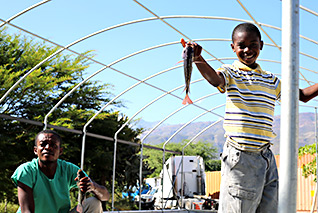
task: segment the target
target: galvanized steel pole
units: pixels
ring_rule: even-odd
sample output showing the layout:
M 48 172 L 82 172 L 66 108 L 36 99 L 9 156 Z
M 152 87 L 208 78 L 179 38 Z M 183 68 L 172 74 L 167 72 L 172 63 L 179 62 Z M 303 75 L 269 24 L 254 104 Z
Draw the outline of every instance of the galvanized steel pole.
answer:
M 318 180 L 317 182 L 318 174 L 318 162 L 317 158 L 318 154 L 318 140 L 317 129 L 318 131 L 317 127 L 318 129 L 317 118 L 318 120 L 317 113 L 317 107 L 315 107 L 315 134 L 316 150 L 316 197 L 317 213 L 318 211 L 318 195 L 317 197 L 318 189 Z
M 282 65 L 281 69 L 282 74 L 281 107 L 281 121 L 280 156 L 280 171 L 279 200 L 278 213 L 296 213 L 297 185 L 297 164 L 298 148 L 299 104 L 299 73 L 298 75 L 299 67 L 299 0 L 284 0 L 282 3 Z

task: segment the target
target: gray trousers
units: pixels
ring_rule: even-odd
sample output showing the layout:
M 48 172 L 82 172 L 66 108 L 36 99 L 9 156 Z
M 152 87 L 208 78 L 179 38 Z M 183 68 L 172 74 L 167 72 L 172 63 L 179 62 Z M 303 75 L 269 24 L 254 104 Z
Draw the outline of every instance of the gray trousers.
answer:
M 83 213 L 103 213 L 103 211 L 101 201 L 94 197 L 90 197 L 86 199 L 85 200 L 83 203 Z M 76 213 L 76 207 L 74 207 L 71 211 L 70 209 L 70 213 Z
M 251 152 L 238 150 L 226 142 L 223 149 L 223 152 L 221 156 L 221 174 L 222 176 L 221 181 L 220 196 L 219 213 L 276 213 L 278 208 L 278 174 L 275 159 L 273 154 L 269 147 L 259 152 Z

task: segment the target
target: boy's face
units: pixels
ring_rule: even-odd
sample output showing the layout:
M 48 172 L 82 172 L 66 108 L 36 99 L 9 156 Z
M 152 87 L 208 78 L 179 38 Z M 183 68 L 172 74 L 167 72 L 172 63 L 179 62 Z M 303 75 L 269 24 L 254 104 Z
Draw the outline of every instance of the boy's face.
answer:
M 34 153 L 38 156 L 40 161 L 45 164 L 49 163 L 53 163 L 56 162 L 60 155 L 62 154 L 63 148 L 60 147 L 60 142 L 59 140 L 54 134 L 50 133 L 44 133 L 39 135 L 37 140 L 37 144 L 38 145 L 34 146 Z
M 263 41 L 260 40 L 259 36 L 256 35 L 258 34 L 251 32 L 253 33 L 243 31 L 239 31 L 234 35 L 233 42 L 231 45 L 232 49 L 236 54 L 239 60 L 243 63 L 249 67 L 253 69 L 257 67 L 256 61 L 259 55 L 260 51 L 263 47 Z

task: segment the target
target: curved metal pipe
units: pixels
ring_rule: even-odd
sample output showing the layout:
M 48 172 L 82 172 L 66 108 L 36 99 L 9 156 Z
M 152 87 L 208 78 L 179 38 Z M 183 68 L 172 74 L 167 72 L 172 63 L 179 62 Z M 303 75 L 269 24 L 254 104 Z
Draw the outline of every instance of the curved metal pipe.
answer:
M 116 162 L 116 158 L 117 144 L 118 136 L 119 132 L 121 132 L 125 126 L 131 122 L 135 117 L 137 115 L 142 111 L 152 104 L 168 94 L 170 94 L 176 90 L 181 88 L 185 86 L 183 85 L 182 85 L 178 87 L 173 89 L 173 90 L 167 92 L 156 98 L 152 101 L 147 104 L 138 111 L 132 116 L 131 116 L 129 120 L 123 124 L 115 134 L 114 137 L 114 150 L 113 167 L 113 179 L 112 188 L 114 191 L 115 176 Z M 112 201 L 112 208 L 114 208 L 114 201 Z M 195 82 L 191 82 L 191 84 L 197 82 L 196 80 Z M 112 194 L 112 198 L 114 198 L 114 194 Z M 201 78 L 200 80 L 197 81 L 201 81 Z M 202 100 L 202 97 L 201 99 L 198 100 Z M 206 97 L 208 97 L 207 95 Z
M 0 104 L 16 86 L 24 79 L 36 69 L 40 66 L 45 62 L 49 60 L 64 50 L 86 39 L 96 35 L 103 32 L 123 26 L 136 23 L 153 20 L 157 19 L 159 18 L 152 18 L 142 19 L 124 23 L 107 28 L 104 29 L 91 34 L 80 39 L 62 48 L 51 55 L 49 56 L 38 64 L 28 72 L 11 87 L 1 98 L 0 101 Z M 248 22 L 248 21 L 240 19 L 227 18 L 221 17 L 217 17 L 197 16 L 166 16 L 160 17 L 161 19 L 172 18 L 193 18 L 214 19 L 229 20 L 236 21 L 244 21 Z M 280 30 L 282 29 L 273 26 L 260 23 L 258 24 L 269 27 L 275 29 Z M 318 44 L 318 42 L 302 36 L 299 37 L 301 37 L 316 44 Z M 11 25 L 13 24 L 7 23 Z M 69 50 L 73 52 L 75 51 Z
M 0 102 L 2 101 L 1 99 Z M 164 18 L 163 16 L 162 18 Z
M 177 68 L 182 66 L 183 65 L 178 65 L 180 66 L 173 67 L 163 71 L 159 72 L 140 81 L 130 87 L 119 94 L 104 106 L 84 125 L 83 132 L 82 151 L 81 163 L 81 167 L 83 167 L 84 161 L 85 142 L 87 127 L 96 117 L 99 113 L 100 113 L 108 106 L 112 103 L 118 98 L 122 95 L 126 93 L 128 91 L 137 86 L 141 83 L 154 77 L 159 75 Z M 140 174 L 142 174 L 142 163 L 143 141 L 149 134 L 141 140 L 141 151 L 140 170 Z M 141 208 L 141 202 L 139 202 L 139 208 Z M 140 178 L 140 182 L 141 184 L 142 179 L 141 175 Z M 204 79 L 200 79 L 199 81 L 203 80 Z M 191 82 L 191 84 L 194 83 L 196 82 Z M 202 99 L 201 97 L 200 101 Z M 216 59 L 211 59 L 214 60 Z M 175 88 L 178 89 L 180 88 Z M 209 61 L 208 59 L 207 61 Z
M 154 18 L 154 20 L 156 19 L 158 18 Z M 163 18 L 164 20 L 164 17 L 160 17 Z M 2 100 L 1 98 L 0 103 Z M 43 2 L 44 2 L 44 1 L 43 0 Z M 148 20 L 147 19 L 147 21 L 148 21 Z M 137 23 L 137 22 L 136 21 L 136 23 Z M 264 24 L 264 26 L 265 26 L 265 25 Z M 67 48 L 66 47 L 66 49 L 67 49 Z
M 86 132 L 87 127 L 96 117 L 99 114 L 108 106 L 121 96 L 135 87 L 144 82 L 152 78 L 177 68 L 181 67 L 183 65 L 179 65 L 162 71 L 148 77 L 138 82 L 130 87 L 119 94 L 104 106 L 84 125 L 83 132 L 82 154 L 81 163 L 81 167 L 83 167 L 84 161 L 84 153 Z M 143 147 L 143 142 L 148 136 L 151 133 L 161 124 L 167 119 L 172 116 L 175 112 L 165 118 L 161 121 L 150 131 L 141 139 L 141 143 Z M 276 63 L 280 63 L 281 62 L 263 59 L 259 59 L 260 61 L 264 61 Z M 220 58 L 223 60 L 232 60 L 236 58 L 234 58 Z M 216 59 L 209 59 L 206 61 L 213 61 Z M 141 156 L 141 160 L 142 162 L 142 158 Z M 204 79 L 199 79 L 202 80 Z
M 179 128 L 164 144 L 163 147 L 163 164 L 162 166 L 164 171 L 165 163 L 165 147 L 168 142 L 170 142 L 171 139 L 183 129 L 191 123 L 197 119 L 201 117 L 209 112 L 213 111 L 214 110 L 223 106 L 225 106 L 225 104 L 222 104 L 209 110 L 204 112 L 197 116 L 192 119 Z M 221 120 L 222 118 L 223 120 L 223 116 L 219 116 Z M 162 191 L 162 198 L 163 196 L 163 189 Z M 163 176 L 162 179 L 164 178 Z M 163 204 L 162 205 L 163 207 Z
M 115 97 L 109 102 L 105 105 L 84 125 L 83 132 L 82 146 L 81 157 L 81 167 L 83 170 L 84 164 L 84 158 L 86 138 L 87 127 L 96 117 L 99 114 L 108 106 L 112 103 L 118 98 L 122 95 L 126 93 L 128 91 L 137 86 L 141 83 L 143 83 L 147 80 L 159 75 L 177 68 L 182 66 L 183 65 L 179 65 L 157 73 L 142 80 L 133 85 L 119 94 Z M 140 141 L 142 141 L 141 144 L 142 144 L 141 151 L 143 150 L 143 141 L 149 134 Z M 200 81 L 204 80 L 202 79 L 199 80 L 191 82 L 191 84 Z M 115 139 L 116 146 L 113 148 L 117 150 L 117 142 Z M 68 96 L 75 90 L 71 91 L 66 96 Z M 64 101 L 66 97 L 64 96 L 62 101 L 61 99 L 60 102 Z M 180 88 L 180 87 L 183 87 L 183 84 L 182 86 L 175 88 L 175 90 Z M 55 108 L 61 103 L 57 103 L 57 105 L 53 108 Z M 113 166 L 115 169 L 116 165 L 115 162 Z M 142 165 L 142 156 L 141 158 L 141 167 Z M 211 60 L 207 60 L 207 61 L 214 60 L 216 59 L 209 59 Z M 171 92 L 167 92 L 167 94 L 171 94 Z M 142 169 L 139 171 L 141 171 L 140 174 L 142 174 Z M 115 157 L 116 157 L 115 153 L 114 156 Z M 113 193 L 112 196 L 113 197 L 114 197 Z M 114 207 L 113 205 L 112 203 L 112 207 Z M 202 99 L 201 97 L 200 101 Z M 51 110 L 52 111 L 55 109 Z M 140 203 L 139 206 L 141 205 Z
M 110 68 L 115 64 L 120 62 L 126 59 L 141 53 L 155 49 L 179 43 L 178 41 L 174 41 L 176 42 L 172 42 L 154 46 L 149 48 L 144 49 L 133 53 L 123 57 L 113 62 L 108 65 L 106 65 L 91 75 L 86 78 L 78 84 L 64 96 L 61 99 L 46 115 L 44 119 L 44 129 L 48 128 L 47 127 L 47 121 L 50 114 L 62 103 L 63 103 L 66 98 L 73 93 L 76 89 L 82 85 L 87 81 L 104 70 L 108 68 Z M 156 88 L 158 87 L 156 87 L 150 84 L 145 82 L 147 80 L 163 73 L 182 66 L 183 65 L 180 65 L 175 67 L 167 69 L 166 71 L 162 71 L 162 73 L 158 73 L 146 78 L 147 79 L 141 80 L 140 80 L 125 73 L 113 68 L 112 69 L 119 73 L 127 76 L 138 81 L 139 81 L 136 85 L 136 86 L 140 84 L 139 82 L 141 82 L 153 87 Z M 167 91 L 161 90 L 163 89 L 157 88 L 160 90 L 165 92 Z M 211 59 L 214 60 L 216 59 Z M 209 61 L 211 60 L 206 60 Z
M 318 162 L 317 158 L 318 154 L 318 137 L 317 130 L 318 126 L 317 119 L 318 119 L 317 112 L 317 107 L 315 107 L 315 141 L 316 147 L 315 145 L 316 149 L 316 180 L 318 176 Z M 318 183 L 316 183 L 316 194 L 318 191 Z M 318 203 L 317 196 L 316 198 L 316 203 Z M 318 210 L 318 204 L 317 206 L 317 212 Z
M 0 23 L 0 28 L 4 26 L 6 24 L 7 24 L 16 18 L 33 9 L 50 1 L 52 0 L 44 0 L 42 1 L 37 3 L 29 7 L 14 15 L 5 21 L 1 24 Z
M 182 158 L 181 162 L 182 166 L 181 171 L 181 203 L 182 205 L 183 193 L 183 166 L 184 150 L 187 146 L 191 143 L 200 135 L 208 129 L 215 125 L 216 124 L 223 120 L 224 119 L 220 119 L 215 122 L 211 124 L 205 128 L 196 135 L 183 147 L 182 152 Z
M 72 46 L 87 39 L 91 37 L 107 31 L 113 29 L 130 24 L 135 23 L 152 20 L 153 19 L 141 19 L 143 20 L 132 21 L 116 25 L 112 26 L 113 27 L 106 28 L 83 37 L 69 44 L 64 47 L 64 46 L 60 49 L 55 52 L 43 60 L 34 67 L 29 71 L 12 86 L 3 96 L 0 100 L 0 104 L 10 92 L 23 80 L 35 70 L 41 66 L 44 63 L 54 57 L 58 54 Z
M 86 78 L 78 84 L 61 99 L 47 114 L 44 119 L 44 129 L 46 129 L 47 125 L 47 121 L 48 117 L 64 100 L 71 94 L 80 86 L 90 79 L 104 70 L 111 67 L 111 66 L 133 56 L 150 50 L 166 46 L 178 43 L 180 42 L 172 42 L 170 43 L 169 43 L 158 45 L 148 48 L 138 51 L 123 57 L 103 67 L 91 75 Z M 112 69 L 131 78 L 141 82 L 143 80 L 140 80 L 134 77 L 127 74 L 116 69 Z M 146 83 L 148 85 L 152 85 L 147 83 Z
M 182 66 L 183 65 L 179 65 L 165 70 L 157 73 L 146 78 L 138 82 L 122 92 L 115 97 L 109 102 L 100 109 L 84 126 L 83 131 L 82 149 L 81 156 L 81 167 L 83 170 L 84 161 L 85 143 L 87 128 L 87 127 L 96 117 L 99 114 L 108 106 L 121 96 L 135 87 L 144 82 L 154 77 L 159 75 L 177 68 Z M 175 88 L 175 90 L 181 88 L 179 87 L 183 87 L 183 84 L 182 86 Z M 194 83 L 196 82 L 191 82 L 191 84 Z
M 123 26 L 141 22 L 153 20 L 157 20 L 158 18 L 156 17 L 151 17 L 153 18 L 148 18 L 144 19 L 136 20 L 120 24 L 107 28 L 95 32 L 79 39 L 60 49 L 54 53 L 49 56 L 34 67 L 15 83 L 1 98 L 0 100 L 0 104 L 14 88 L 31 73 L 38 68 L 45 62 L 49 60 L 64 50 L 67 49 L 72 46 L 87 39 L 91 37 L 107 31 L 113 29 Z M 163 16 L 159 19 L 178 18 L 189 18 L 210 19 L 227 20 L 245 22 L 249 22 L 251 21 L 240 19 L 238 19 L 223 17 L 199 16 Z M 274 29 L 281 30 L 280 28 L 265 24 L 259 23 L 261 25 L 269 27 Z M 305 37 L 299 36 L 301 37 L 316 44 L 318 44 L 318 42 Z M 12 26 L 16 26 L 9 23 L 8 24 Z M 5 21 L 1 19 L 1 21 L 5 22 L 7 21 Z
M 110 101 L 105 105 L 97 112 L 95 114 L 84 126 L 83 131 L 82 150 L 81 161 L 81 168 L 82 168 L 84 164 L 84 160 L 85 142 L 86 134 L 88 125 L 91 124 L 91 123 L 104 109 L 111 104 L 120 97 L 124 94 L 140 84 L 154 77 L 159 75 L 177 68 L 181 66 L 182 65 L 174 67 L 173 67 L 157 73 L 146 78 L 138 82 L 120 93 L 116 96 Z
M 85 145 L 86 141 L 87 127 L 96 117 L 99 114 L 108 106 L 121 96 L 135 87 L 142 83 L 145 83 L 145 81 L 169 71 L 173 70 L 182 66 L 183 65 L 177 65 L 179 66 L 172 67 L 170 68 L 154 74 L 138 82 L 122 92 L 115 97 L 105 105 L 84 125 L 83 132 L 82 144 L 81 157 L 81 169 L 83 169 L 84 165 Z M 44 122 L 44 129 L 48 128 L 47 127 L 47 119 L 50 114 L 64 101 L 67 97 L 77 89 L 80 85 L 78 85 L 75 87 L 60 100 L 51 110 L 45 117 Z M 212 61 L 216 59 L 214 59 L 210 59 L 206 61 Z M 82 81 L 86 81 L 89 79 L 86 79 Z M 200 79 L 199 81 L 203 80 L 204 79 Z M 191 83 L 195 83 L 195 80 L 194 82 Z M 224 59 L 227 60 L 227 58 Z
M 170 142 L 170 140 L 184 128 L 194 121 L 195 120 L 199 118 L 209 112 L 211 112 L 216 109 L 225 105 L 226 104 L 222 104 L 220 105 L 202 113 L 189 121 L 181 127 L 165 142 L 163 146 L 163 157 L 162 170 L 164 171 L 165 165 L 165 147 L 168 142 Z M 164 119 L 162 120 L 165 120 L 175 113 L 176 112 L 172 113 Z M 216 115 L 217 115 L 223 119 L 223 116 L 213 113 Z M 162 181 L 164 178 L 164 172 L 163 171 L 162 177 Z M 163 197 L 163 185 L 162 186 L 162 199 Z M 151 132 L 153 131 L 153 129 L 157 128 L 158 125 L 156 125 L 155 128 L 153 128 Z M 162 122 L 157 123 L 160 125 Z M 163 207 L 163 202 L 162 204 L 162 209 Z M 145 136 L 145 137 L 149 135 L 149 134 Z M 217 93 L 216 93 L 214 94 L 219 94 Z M 163 184 L 163 180 L 162 183 Z
M 204 112 L 196 117 L 192 119 L 188 122 L 183 125 L 172 135 L 171 136 L 165 143 L 166 144 L 171 141 L 172 138 L 176 135 L 182 130 L 195 120 L 209 112 L 221 107 L 225 106 L 225 104 L 221 104 L 221 105 L 214 107 L 211 109 L 205 112 Z M 221 117 L 222 119 L 224 118 L 222 117 Z
M 184 87 L 184 85 L 182 85 L 172 90 L 165 93 L 156 98 L 152 101 L 147 104 L 138 111 L 126 122 L 120 127 L 117 131 L 114 136 L 114 150 L 113 167 L 113 178 L 112 189 L 114 190 L 115 177 L 116 161 L 116 157 L 117 145 L 118 135 L 121 130 L 123 130 L 124 127 L 132 121 L 132 119 L 142 111 L 152 104 L 160 99 L 165 96 L 169 94 L 170 94 L 176 90 Z M 112 209 L 114 205 L 112 200 Z M 182 100 L 182 98 L 178 97 L 178 98 Z M 114 194 L 112 194 L 112 197 L 114 197 Z M 191 83 L 193 83 L 192 81 Z
M 299 8 L 312 14 L 316 16 L 318 16 L 318 13 L 305 7 L 301 5 L 300 4 Z
M 145 138 L 148 138 L 146 137 L 150 135 L 148 133 L 146 136 L 141 139 L 141 147 L 140 162 L 139 179 L 140 182 L 142 182 L 142 169 L 143 153 L 143 146 Z M 168 116 L 165 118 L 168 118 L 175 114 L 186 107 L 190 105 L 185 105 L 181 107 L 176 110 Z M 208 95 L 200 98 L 194 101 L 194 103 L 202 100 L 208 97 L 215 95 L 217 93 L 213 93 L 213 94 Z M 139 201 L 139 209 L 141 209 L 141 200 L 140 198 Z M 212 110 L 209 110 L 205 112 L 205 114 L 209 112 L 210 111 Z M 139 195 L 141 199 L 141 193 L 141 192 L 139 192 Z M 158 123 L 160 123 L 160 124 L 164 121 Z M 155 126 L 157 127 L 160 125 Z M 165 120 L 167 119 L 162 119 Z M 152 132 L 151 130 L 150 132 Z

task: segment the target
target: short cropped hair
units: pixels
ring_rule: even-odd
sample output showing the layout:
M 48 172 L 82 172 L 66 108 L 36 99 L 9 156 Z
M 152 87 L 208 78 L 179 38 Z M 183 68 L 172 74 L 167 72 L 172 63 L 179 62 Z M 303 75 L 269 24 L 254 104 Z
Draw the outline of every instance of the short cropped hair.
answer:
M 247 32 L 256 33 L 256 34 L 259 38 L 261 41 L 261 34 L 259 30 L 254 24 L 250 23 L 242 23 L 238 25 L 234 28 L 234 29 L 232 33 L 232 42 L 234 42 L 234 38 L 236 33 L 241 32 Z
M 38 133 L 35 138 L 35 146 L 37 146 L 37 142 L 38 138 L 41 134 L 51 134 L 55 135 L 58 139 L 60 143 L 61 146 L 62 140 L 59 134 L 56 132 L 52 130 L 48 129 L 45 130 L 43 130 Z

